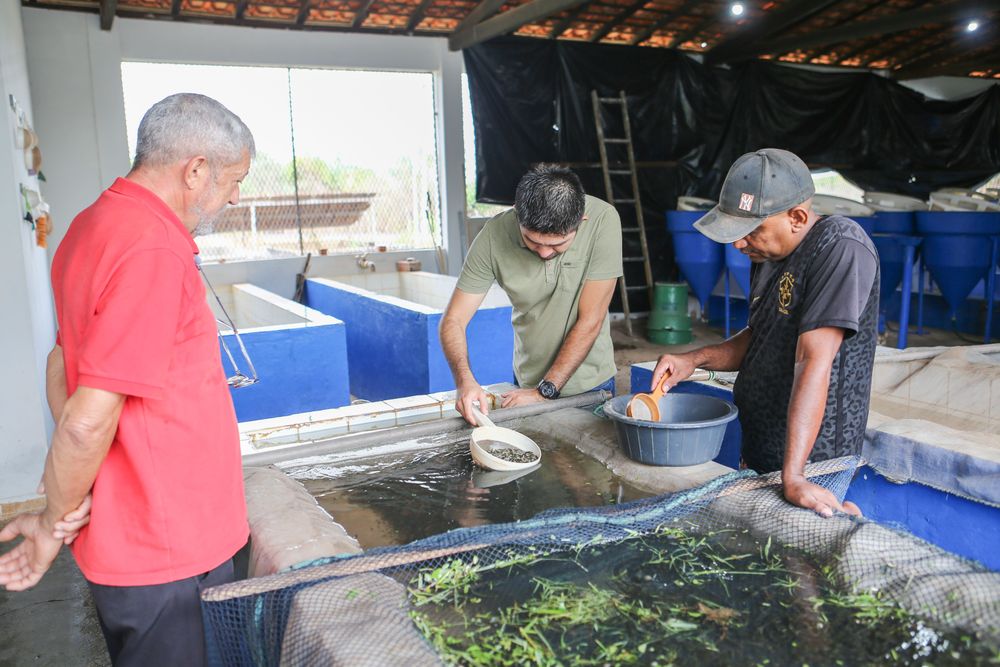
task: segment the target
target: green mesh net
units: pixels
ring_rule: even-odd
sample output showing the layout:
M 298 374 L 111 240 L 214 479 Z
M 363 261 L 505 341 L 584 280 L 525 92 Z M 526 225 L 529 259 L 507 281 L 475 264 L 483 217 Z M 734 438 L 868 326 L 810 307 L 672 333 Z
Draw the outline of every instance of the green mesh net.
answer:
M 694 490 L 601 508 L 553 510 L 521 522 L 455 530 L 398 547 L 373 549 L 355 556 L 320 560 L 277 575 L 238 582 L 204 592 L 203 604 L 211 661 L 226 665 L 472 665 L 865 664 L 989 664 L 1000 659 L 1000 576 L 896 529 L 842 515 L 827 519 L 789 505 L 781 495 L 778 476 L 732 473 Z M 809 478 L 843 498 L 859 460 L 846 458 L 810 465 Z

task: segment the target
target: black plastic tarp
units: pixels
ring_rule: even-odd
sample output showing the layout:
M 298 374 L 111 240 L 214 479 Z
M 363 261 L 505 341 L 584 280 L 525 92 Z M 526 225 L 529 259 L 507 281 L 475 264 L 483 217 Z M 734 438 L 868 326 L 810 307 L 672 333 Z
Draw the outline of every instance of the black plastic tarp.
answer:
M 674 276 L 672 256 L 662 222 L 664 211 L 674 207 L 679 194 L 715 198 L 732 161 L 745 152 L 764 147 L 781 147 L 799 154 L 812 168 L 832 167 L 863 189 L 892 191 L 922 197 L 942 186 L 971 186 L 1000 171 L 1000 86 L 993 86 L 976 96 L 958 101 L 934 101 L 890 79 L 867 72 L 816 71 L 756 60 L 731 68 L 707 67 L 678 51 L 523 38 L 500 38 L 465 50 L 476 139 L 477 200 L 509 205 L 518 179 L 534 162 L 595 163 L 599 157 L 590 93 L 593 89 L 606 98 L 626 92 L 637 160 L 670 164 L 640 170 L 640 183 L 647 229 L 659 278 Z M 588 193 L 603 197 L 604 188 L 599 169 L 578 168 Z M 606 122 L 615 123 L 614 114 L 608 112 Z

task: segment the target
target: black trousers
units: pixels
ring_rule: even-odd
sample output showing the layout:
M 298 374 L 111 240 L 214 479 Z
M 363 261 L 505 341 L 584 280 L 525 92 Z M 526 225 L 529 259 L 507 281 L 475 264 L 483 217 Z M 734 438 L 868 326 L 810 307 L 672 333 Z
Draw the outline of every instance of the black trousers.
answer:
M 199 667 L 207 664 L 200 596 L 202 589 L 234 581 L 233 559 L 229 559 L 211 571 L 185 579 L 158 585 L 138 586 L 111 586 L 89 583 L 112 663 L 117 667 L 140 666 L 144 667 L 169 666 Z

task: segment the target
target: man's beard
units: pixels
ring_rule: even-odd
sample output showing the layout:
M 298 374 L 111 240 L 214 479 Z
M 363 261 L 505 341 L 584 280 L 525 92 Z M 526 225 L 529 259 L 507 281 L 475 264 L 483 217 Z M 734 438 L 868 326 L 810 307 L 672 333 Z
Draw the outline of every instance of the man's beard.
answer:
M 199 213 L 199 221 L 192 233 L 192 237 L 204 236 L 213 233 L 214 229 L 214 225 L 218 216 L 202 217 Z
M 192 237 L 196 237 L 211 234 L 214 230 L 214 225 L 223 210 L 220 210 L 208 215 L 205 210 L 205 202 L 214 198 L 216 191 L 213 187 L 213 190 L 207 193 L 198 201 L 192 206 L 192 210 L 197 217 L 198 222 L 192 233 Z

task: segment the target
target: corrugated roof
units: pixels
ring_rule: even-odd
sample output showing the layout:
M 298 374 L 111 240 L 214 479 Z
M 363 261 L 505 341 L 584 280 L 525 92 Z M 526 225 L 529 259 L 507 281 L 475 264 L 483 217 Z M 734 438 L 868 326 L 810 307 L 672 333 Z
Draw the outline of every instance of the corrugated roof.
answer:
M 1000 45 L 994 25 L 1000 17 L 1000 2 L 904 0 L 769 0 L 743 3 L 743 15 L 734 16 L 730 0 L 596 0 L 588 3 L 563 0 L 270 0 L 21 0 L 24 6 L 98 12 L 107 28 L 116 16 L 310 30 L 448 36 L 456 49 L 476 38 L 473 29 L 545 39 L 561 39 L 688 50 L 706 54 L 707 62 L 724 63 L 756 57 L 790 62 L 890 69 L 902 77 L 944 74 L 1000 78 Z M 970 20 L 980 21 L 979 29 L 971 32 L 966 29 Z M 472 20 L 465 20 L 479 7 Z

